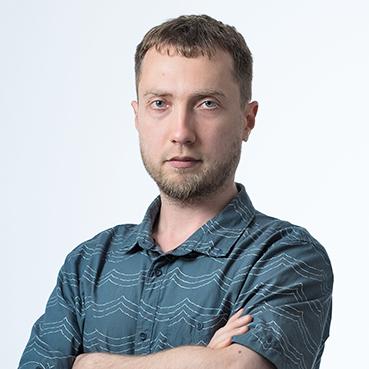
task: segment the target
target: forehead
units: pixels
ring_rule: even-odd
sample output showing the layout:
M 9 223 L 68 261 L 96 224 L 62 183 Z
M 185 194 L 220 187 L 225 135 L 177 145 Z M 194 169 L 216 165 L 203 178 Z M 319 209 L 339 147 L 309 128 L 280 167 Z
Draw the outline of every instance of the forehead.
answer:
M 143 93 L 147 89 L 161 87 L 165 89 L 182 89 L 211 88 L 224 89 L 226 93 L 238 86 L 233 75 L 233 59 L 229 53 L 220 49 L 216 49 L 215 53 L 210 57 L 209 56 L 197 55 L 193 57 L 186 57 L 180 54 L 172 48 L 166 49 L 159 51 L 154 48 L 150 48 L 146 54 L 143 60 L 138 86 L 139 94 Z

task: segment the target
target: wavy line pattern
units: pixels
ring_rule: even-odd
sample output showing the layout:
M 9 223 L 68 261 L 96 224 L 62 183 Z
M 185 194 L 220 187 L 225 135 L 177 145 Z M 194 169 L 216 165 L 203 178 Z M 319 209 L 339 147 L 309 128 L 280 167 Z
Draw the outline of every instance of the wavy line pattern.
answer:
M 332 272 L 327 254 L 322 246 L 304 229 L 266 216 L 254 210 L 243 187 L 238 196 L 219 214 L 203 226 L 182 245 L 169 254 L 163 255 L 150 237 L 150 230 L 160 205 L 158 199 L 151 205 L 141 225 L 121 225 L 103 232 L 78 247 L 68 255 L 59 275 L 57 284 L 48 302 L 45 313 L 34 325 L 30 340 L 24 352 L 19 368 L 71 368 L 75 356 L 82 352 L 107 352 L 125 354 L 147 354 L 182 345 L 207 345 L 216 330 L 225 325 L 230 316 L 242 307 L 255 318 L 246 334 L 234 337 L 234 341 L 247 346 L 267 357 L 278 367 L 299 369 L 318 368 L 325 341 L 328 336 L 331 310 Z

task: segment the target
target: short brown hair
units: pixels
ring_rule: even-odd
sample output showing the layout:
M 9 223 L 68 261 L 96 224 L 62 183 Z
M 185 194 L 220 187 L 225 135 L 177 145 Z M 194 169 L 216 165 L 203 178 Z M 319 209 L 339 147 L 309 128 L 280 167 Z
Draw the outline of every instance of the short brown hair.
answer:
M 142 62 L 147 51 L 154 46 L 158 52 L 166 48 L 168 53 L 170 48 L 174 48 L 179 54 L 190 58 L 199 55 L 211 57 L 216 51 L 217 46 L 218 47 L 230 53 L 234 62 L 234 77 L 240 88 L 241 103 L 244 104 L 251 100 L 252 70 L 252 55 L 242 35 L 232 26 L 226 25 L 206 15 L 186 15 L 173 19 L 169 20 L 160 25 L 153 28 L 145 35 L 142 41 L 137 47 L 135 55 L 135 64 L 136 86 L 137 92 L 141 71 Z

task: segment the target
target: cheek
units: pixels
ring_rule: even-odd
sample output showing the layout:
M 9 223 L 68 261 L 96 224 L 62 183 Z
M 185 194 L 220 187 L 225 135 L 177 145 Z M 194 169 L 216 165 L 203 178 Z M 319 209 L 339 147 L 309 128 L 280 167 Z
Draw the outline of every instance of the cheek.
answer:
M 242 131 L 239 126 L 236 127 L 229 124 L 225 124 L 219 129 L 215 132 L 209 132 L 208 136 L 207 136 L 210 142 L 213 142 L 214 150 L 219 151 L 233 143 L 240 141 L 242 141 Z
M 210 149 L 214 154 L 216 156 L 220 158 L 227 156 L 229 153 L 239 149 L 242 145 L 243 139 L 242 129 L 234 127 L 232 129 L 228 127 L 221 131 L 211 140 L 209 140 L 209 143 L 212 142 Z
M 158 152 L 160 148 L 162 145 L 159 139 L 158 140 L 158 135 L 154 132 L 146 131 L 148 130 L 142 131 L 142 129 L 139 133 L 139 138 L 141 150 L 145 151 L 146 155 L 151 156 L 155 156 Z

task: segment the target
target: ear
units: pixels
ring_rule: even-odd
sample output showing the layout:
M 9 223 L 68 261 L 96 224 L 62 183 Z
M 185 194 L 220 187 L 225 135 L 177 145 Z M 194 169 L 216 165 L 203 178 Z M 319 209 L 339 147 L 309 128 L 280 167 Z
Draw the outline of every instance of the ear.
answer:
M 135 117 L 135 127 L 138 131 L 138 103 L 137 101 L 133 101 L 132 100 L 131 105 L 134 111 Z
M 244 110 L 245 126 L 243 134 L 243 141 L 247 141 L 251 132 L 255 125 L 255 119 L 258 111 L 258 107 L 259 105 L 257 101 L 253 101 L 255 102 L 246 103 L 245 109 Z

